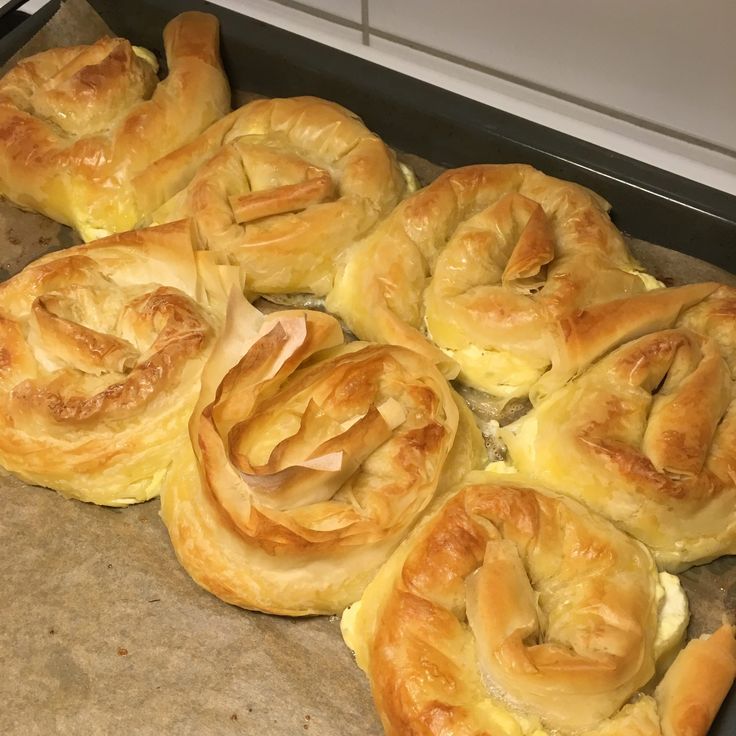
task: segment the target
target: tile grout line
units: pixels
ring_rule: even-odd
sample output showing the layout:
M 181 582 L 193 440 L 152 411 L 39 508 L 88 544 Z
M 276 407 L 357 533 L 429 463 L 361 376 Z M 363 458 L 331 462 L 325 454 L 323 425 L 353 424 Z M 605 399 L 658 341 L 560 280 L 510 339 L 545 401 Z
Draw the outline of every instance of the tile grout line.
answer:
M 370 46 L 370 31 L 369 8 L 369 0 L 361 0 L 361 16 L 362 38 L 363 45 Z
M 362 17 L 360 22 L 349 19 L 295 0 L 269 0 L 274 4 L 279 5 L 302 12 L 318 19 L 323 20 L 354 30 L 361 30 L 365 38 L 366 30 Z M 362 1 L 367 7 L 367 0 Z M 367 18 L 367 8 L 365 17 Z M 248 11 L 244 11 L 246 15 Z

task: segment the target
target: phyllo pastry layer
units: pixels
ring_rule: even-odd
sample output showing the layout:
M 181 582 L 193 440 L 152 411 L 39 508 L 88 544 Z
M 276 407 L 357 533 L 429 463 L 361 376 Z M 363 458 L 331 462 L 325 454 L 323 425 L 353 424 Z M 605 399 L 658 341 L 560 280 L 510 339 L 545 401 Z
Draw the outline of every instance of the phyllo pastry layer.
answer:
M 652 682 L 658 662 L 672 654 L 683 637 L 688 618 L 687 603 L 676 576 L 659 572 L 646 547 L 578 503 L 535 485 L 523 477 L 511 480 L 487 473 L 471 473 L 456 494 L 397 550 L 357 603 L 345 612 L 342 623 L 344 637 L 370 680 L 378 711 L 387 734 L 493 734 L 497 736 L 534 736 L 580 734 L 704 734 L 732 681 L 736 667 L 736 644 L 731 627 L 725 627 L 709 640 L 691 645 L 677 661 L 654 696 L 641 693 Z M 694 730 L 668 730 L 668 724 L 687 713 Z M 706 661 L 712 662 L 712 679 L 698 685 Z
M 223 318 L 229 289 L 239 281 L 237 268 L 215 265 L 209 253 L 195 253 L 187 220 L 166 226 L 127 233 L 43 256 L 0 286 L 0 464 L 28 482 L 53 488 L 68 496 L 100 504 L 119 506 L 155 497 L 170 462 L 187 440 L 187 421 L 198 395 L 201 371 Z
M 624 343 L 609 352 L 597 347 L 604 357 L 593 359 L 576 379 L 540 399 L 533 411 L 499 431 L 514 466 L 552 488 L 578 498 L 648 545 L 661 566 L 674 572 L 736 551 L 736 349 L 736 289 L 709 284 L 655 292 L 618 307 L 619 317 L 634 306 L 634 321 L 666 327 L 626 341 L 630 333 L 624 320 L 612 321 L 616 328 L 615 344 Z M 591 330 L 571 323 L 570 343 L 575 335 L 589 336 L 606 325 L 605 319 L 594 320 L 583 314 L 579 320 Z M 695 304 L 690 303 L 694 292 L 700 291 L 701 300 Z M 671 301 L 676 298 L 683 309 L 673 309 Z
M 215 16 L 189 11 L 173 19 L 163 31 L 168 77 L 159 83 L 157 61 L 153 54 L 120 38 L 103 38 L 91 45 L 51 49 L 22 60 L 0 80 L 0 193 L 22 208 L 37 211 L 75 228 L 86 242 L 133 228 L 142 217 L 132 179 L 158 158 L 188 142 L 230 109 L 230 90 L 219 58 L 219 25 Z
M 246 268 L 246 290 L 260 294 L 306 292 L 322 295 L 331 287 L 336 257 L 375 226 L 413 186 L 413 178 L 398 166 L 393 152 L 352 113 L 337 104 L 312 97 L 258 99 L 238 109 L 206 130 L 199 139 L 167 156 L 135 180 L 142 197 L 146 197 L 145 211 L 153 211 L 152 222 L 163 223 L 183 217 L 194 217 L 206 248 L 227 252 Z
M 479 465 L 485 453 L 471 414 L 430 362 L 405 348 L 356 342 L 345 344 L 338 321 L 320 312 L 289 311 L 263 316 L 243 300 L 232 300 L 226 329 L 205 370 L 202 392 L 190 425 L 192 451 L 177 458 L 162 495 L 162 515 L 181 563 L 198 583 L 224 600 L 251 609 L 290 615 L 338 612 L 358 598 L 369 580 L 429 505 L 466 471 Z
M 448 171 L 400 204 L 377 229 L 347 253 L 327 301 L 328 310 L 342 317 L 354 333 L 362 338 L 408 346 L 432 358 L 450 378 L 456 375 L 467 385 L 505 399 L 526 395 L 537 379 L 549 369 L 554 351 L 553 327 L 557 320 L 587 306 L 644 290 L 655 281 L 640 271 L 608 216 L 608 203 L 584 187 L 552 178 L 526 165 L 479 165 Z

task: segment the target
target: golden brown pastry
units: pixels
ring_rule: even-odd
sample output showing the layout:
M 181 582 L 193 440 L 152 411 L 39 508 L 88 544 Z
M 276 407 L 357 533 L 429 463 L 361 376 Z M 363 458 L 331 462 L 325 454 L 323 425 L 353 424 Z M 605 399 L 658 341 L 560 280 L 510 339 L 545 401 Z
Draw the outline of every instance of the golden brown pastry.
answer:
M 219 26 L 215 16 L 189 11 L 176 17 L 163 29 L 168 75 L 160 84 L 157 77 L 158 64 L 153 54 L 119 38 L 104 38 L 91 45 L 48 50 L 25 59 L 0 80 L 0 193 L 22 208 L 34 210 L 75 228 L 86 241 L 130 229 L 142 218 L 131 179 L 160 157 L 188 142 L 230 109 L 229 86 L 219 59 Z
M 700 303 L 719 288 L 718 283 L 696 283 L 673 288 L 658 288 L 645 293 L 597 304 L 562 317 L 552 325 L 553 348 L 551 369 L 540 378 L 531 389 L 530 395 L 535 403 L 551 391 L 561 386 L 607 352 L 631 340 L 661 329 L 672 327 L 688 308 Z
M 448 171 L 401 204 L 375 231 L 349 252 L 327 301 L 328 310 L 341 316 L 360 338 L 409 346 L 434 359 L 451 378 L 459 371 L 462 382 L 503 398 L 522 396 L 549 367 L 554 349 L 551 332 L 553 322 L 585 306 L 644 291 L 647 280 L 627 251 L 622 236 L 610 222 L 607 202 L 580 186 L 551 178 L 525 165 L 479 165 Z
M 733 626 L 725 624 L 711 636 L 691 641 L 678 656 L 655 691 L 655 695 L 662 717 L 662 732 L 664 736 L 697 736 L 707 732 L 714 719 L 720 705 L 727 695 L 736 675 L 736 643 Z
M 731 683 L 736 662 L 731 627 L 718 631 L 704 656 L 678 658 L 679 673 L 666 677 L 655 699 L 639 695 L 654 675 L 657 661 L 678 646 L 687 624 L 687 603 L 676 576 L 658 572 L 648 549 L 578 503 L 531 484 L 525 477 L 513 479 L 478 472 L 469 474 L 456 494 L 399 548 L 368 587 L 360 601 L 343 614 L 343 635 L 370 679 L 376 705 L 387 734 L 448 734 L 510 736 L 557 734 L 670 734 L 659 725 L 671 721 L 676 699 L 713 716 Z M 715 687 L 692 687 L 690 683 L 710 655 L 722 648 Z M 690 735 L 705 735 L 708 725 L 704 719 Z
M 186 425 L 199 391 L 200 373 L 224 314 L 228 291 L 238 280 L 231 266 L 218 267 L 208 253 L 194 253 L 188 221 L 129 233 L 46 255 L 0 286 L 0 465 L 27 482 L 53 488 L 68 496 L 104 505 L 121 506 L 156 496 L 171 460 L 188 441 Z
M 710 295 L 672 320 L 675 326 L 629 341 L 594 363 L 576 380 L 542 399 L 533 411 L 500 431 L 513 465 L 522 472 L 534 475 L 551 488 L 575 496 L 648 545 L 663 568 L 675 571 L 736 551 L 736 409 L 734 378 L 736 374 L 736 289 L 706 285 Z
M 335 258 L 382 219 L 404 195 L 409 185 L 389 148 L 353 114 L 337 104 L 312 97 L 253 100 L 213 126 L 197 140 L 168 156 L 138 178 L 136 184 L 147 200 L 143 209 L 154 212 L 153 222 L 166 222 L 184 217 L 194 217 L 206 248 L 230 252 L 246 269 L 246 289 L 258 293 L 308 292 L 323 295 L 331 285 Z
M 193 452 L 177 460 L 162 493 L 162 515 L 179 560 L 196 582 L 227 602 L 247 608 L 288 615 L 336 613 L 357 599 L 368 581 L 432 501 L 471 467 L 477 467 L 485 454 L 471 415 L 430 362 L 404 348 L 345 342 L 337 320 L 320 312 L 291 310 L 264 316 L 241 299 L 232 301 L 225 330 L 204 371 L 202 393 L 190 423 Z

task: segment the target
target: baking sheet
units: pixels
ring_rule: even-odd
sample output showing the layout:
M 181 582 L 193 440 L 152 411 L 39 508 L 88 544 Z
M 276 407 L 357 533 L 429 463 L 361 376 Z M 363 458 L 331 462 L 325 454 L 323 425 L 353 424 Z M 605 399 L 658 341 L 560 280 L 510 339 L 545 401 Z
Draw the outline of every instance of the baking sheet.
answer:
M 106 734 L 110 733 L 259 734 L 266 736 L 304 733 L 322 736 L 378 736 L 381 732 L 366 681 L 341 640 L 338 617 L 287 619 L 243 611 L 223 603 L 196 586 L 176 561 L 159 517 L 159 500 L 124 509 L 108 509 L 66 500 L 54 492 L 29 486 L 11 477 L 0 477 L 0 542 L 0 703 L 0 734 Z M 79 242 L 70 229 L 0 202 L 0 277 L 8 277 L 42 253 Z M 691 637 L 716 627 L 726 611 L 736 611 L 736 558 L 726 558 L 681 575 L 692 604 Z M 631 248 L 642 263 L 670 285 L 714 278 L 736 285 L 736 277 L 698 260 L 634 239 Z M 87 42 L 105 31 L 98 16 L 81 0 L 71 0 L 32 44 L 33 52 L 49 44 Z M 406 154 L 422 183 L 428 183 L 443 169 Z M 250 96 L 240 92 L 238 103 Z

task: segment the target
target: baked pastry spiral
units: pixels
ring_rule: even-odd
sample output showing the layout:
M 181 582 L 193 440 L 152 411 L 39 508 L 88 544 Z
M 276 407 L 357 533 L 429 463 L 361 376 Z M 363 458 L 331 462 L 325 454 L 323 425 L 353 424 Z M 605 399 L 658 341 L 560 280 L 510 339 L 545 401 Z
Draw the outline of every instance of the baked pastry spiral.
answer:
M 719 288 L 719 284 L 711 282 L 690 284 L 672 288 L 657 288 L 645 293 L 596 304 L 562 317 L 552 325 L 552 362 L 550 370 L 535 383 L 529 394 L 535 404 L 553 390 L 563 385 L 603 355 L 624 343 L 655 331 L 672 327 L 689 308 L 700 303 Z
M 243 300 L 232 301 L 224 334 L 214 349 L 204 373 L 202 393 L 190 423 L 193 452 L 175 464 L 162 493 L 162 515 L 179 560 L 197 583 L 227 602 L 247 608 L 287 615 L 337 613 L 358 597 L 375 572 L 432 501 L 471 467 L 478 467 L 485 453 L 471 415 L 430 362 L 404 348 L 355 342 L 346 345 L 337 320 L 321 312 L 292 310 L 263 316 Z
M 399 205 L 377 229 L 348 253 L 327 300 L 328 310 L 341 316 L 359 338 L 406 345 L 434 359 L 451 378 L 460 367 L 460 378 L 466 384 L 503 398 L 523 396 L 552 362 L 551 323 L 587 305 L 646 290 L 646 275 L 639 274 L 619 232 L 609 221 L 606 201 L 580 186 L 551 178 L 525 165 L 479 165 L 449 171 Z
M 323 295 L 331 285 L 336 255 L 369 231 L 404 195 L 409 185 L 391 150 L 352 113 L 337 104 L 312 97 L 254 100 L 210 128 L 197 140 L 167 157 L 137 179 L 137 187 L 149 198 L 144 209 L 154 211 L 153 222 L 165 222 L 191 216 L 196 220 L 202 240 L 209 249 L 227 251 L 246 267 L 246 289 L 256 293 L 308 292 Z
M 0 80 L 0 193 L 22 208 L 37 211 L 75 228 L 86 241 L 130 229 L 142 218 L 131 179 L 158 158 L 188 142 L 230 109 L 229 86 L 219 59 L 219 25 L 215 16 L 189 11 L 176 17 L 163 29 L 168 75 L 160 84 L 157 77 L 158 64 L 153 54 L 120 38 L 103 38 L 91 45 L 47 50 L 23 60 Z
M 713 716 L 727 691 L 736 668 L 736 644 L 728 626 L 706 650 L 724 655 L 717 688 L 711 693 L 674 677 L 665 698 L 636 697 L 655 674 L 656 661 L 679 644 L 687 622 L 687 602 L 675 576 L 659 572 L 645 547 L 575 501 L 534 486 L 522 478 L 511 480 L 488 473 L 471 473 L 447 503 L 403 544 L 369 585 L 360 602 L 346 610 L 342 623 L 343 635 L 370 679 L 375 702 L 387 734 L 492 734 L 499 736 L 559 734 L 657 734 L 672 710 L 666 701 L 683 703 L 683 696 Z M 705 734 L 709 723 L 700 729 L 664 733 Z M 694 672 L 688 662 L 679 675 Z
M 200 374 L 218 325 L 223 319 L 228 291 L 237 280 L 230 266 L 218 267 L 208 253 L 194 254 L 188 221 L 129 233 L 43 256 L 0 286 L 0 465 L 26 481 L 55 489 L 67 496 L 104 505 L 121 506 L 155 497 L 171 460 L 188 440 L 186 425 L 199 391 Z
M 675 326 L 628 341 L 593 364 L 574 381 L 542 399 L 533 411 L 500 431 L 511 461 L 520 471 L 532 474 L 550 487 L 579 498 L 649 546 L 661 566 L 673 572 L 736 551 L 736 410 L 734 378 L 736 374 L 736 289 L 707 285 L 712 294 L 673 319 Z

